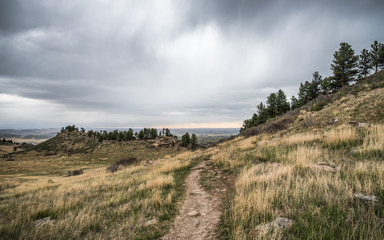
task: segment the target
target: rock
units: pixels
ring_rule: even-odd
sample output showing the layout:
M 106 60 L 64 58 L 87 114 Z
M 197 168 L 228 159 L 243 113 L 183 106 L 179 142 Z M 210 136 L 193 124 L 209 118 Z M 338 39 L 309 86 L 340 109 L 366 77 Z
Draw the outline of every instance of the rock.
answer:
M 46 224 L 50 224 L 54 226 L 54 221 L 50 219 L 52 218 L 49 216 L 41 219 L 39 219 L 34 221 L 34 222 L 37 226 L 41 226 Z
M 370 124 L 368 123 L 358 123 L 358 126 L 356 127 L 361 128 L 365 128 L 370 127 Z
M 280 167 L 281 165 L 282 164 L 274 163 L 272 165 L 273 168 Z
M 330 166 L 328 163 L 324 162 L 320 162 L 315 164 L 315 168 L 322 170 L 324 170 L 330 172 L 338 172 L 336 171 L 341 170 L 337 167 L 335 168 Z
M 361 193 L 357 193 L 353 195 L 354 199 L 360 200 L 366 203 L 372 204 L 377 203 L 379 202 L 378 198 L 376 196 L 372 195 L 365 195 Z
M 197 211 L 195 210 L 190 212 L 189 211 L 188 216 L 192 217 L 196 217 L 200 215 L 201 214 Z
M 273 229 L 281 230 L 290 227 L 293 223 L 293 221 L 289 219 L 280 217 L 276 218 L 273 222 L 271 222 L 257 226 L 255 229 L 255 231 L 262 232 L 269 232 Z
M 330 125 L 336 124 L 340 122 L 341 121 L 337 118 L 335 118 L 335 119 L 328 122 L 327 124 Z
M 158 220 L 156 219 L 152 219 L 150 220 L 145 223 L 144 222 L 144 226 L 149 226 L 155 224 L 159 223 L 158 222 Z
M 358 126 L 358 122 L 356 121 L 349 121 L 348 123 L 354 126 Z

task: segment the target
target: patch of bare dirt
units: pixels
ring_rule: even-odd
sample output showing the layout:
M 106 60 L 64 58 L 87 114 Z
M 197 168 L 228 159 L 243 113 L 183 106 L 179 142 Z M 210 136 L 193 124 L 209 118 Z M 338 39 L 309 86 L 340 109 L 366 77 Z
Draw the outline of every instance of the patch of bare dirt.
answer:
M 231 185 L 233 178 L 230 174 L 224 174 L 220 169 L 210 166 L 209 165 L 209 161 L 203 161 L 192 169 L 191 173 L 186 180 L 186 192 L 184 201 L 181 207 L 180 214 L 176 218 L 174 224 L 169 233 L 162 238 L 163 240 L 178 239 L 192 239 L 196 240 L 203 239 L 214 239 L 218 238 L 220 234 L 219 225 L 223 207 L 223 203 L 230 191 Z

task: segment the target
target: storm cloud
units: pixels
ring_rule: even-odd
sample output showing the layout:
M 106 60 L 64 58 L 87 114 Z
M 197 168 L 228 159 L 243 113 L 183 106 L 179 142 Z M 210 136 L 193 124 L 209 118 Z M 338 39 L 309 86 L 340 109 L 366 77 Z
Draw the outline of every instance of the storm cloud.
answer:
M 383 43 L 384 37 L 381 25 L 384 21 L 384 1 L 359 1 L 320 1 L 212 0 L 178 1 L 174 0 L 152 1 L 121 0 L 53 1 L 2 0 L 0 4 L 0 113 L 1 117 L 0 128 L 57 127 L 73 123 L 88 127 L 205 126 L 240 126 L 243 119 L 249 117 L 255 110 L 255 106 L 270 93 L 282 88 L 289 96 L 296 93 L 299 83 L 310 79 L 314 70 L 325 76 L 331 74 L 329 69 L 333 54 L 341 42 L 349 42 L 358 54 L 362 48 L 368 48 L 375 39 Z

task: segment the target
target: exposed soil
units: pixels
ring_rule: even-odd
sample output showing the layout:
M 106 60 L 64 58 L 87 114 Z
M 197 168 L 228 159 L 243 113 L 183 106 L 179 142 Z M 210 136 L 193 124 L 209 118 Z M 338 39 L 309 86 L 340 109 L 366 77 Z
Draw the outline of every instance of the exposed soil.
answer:
M 192 239 L 196 240 L 201 239 L 217 239 L 220 235 L 219 225 L 223 207 L 223 203 L 229 193 L 233 179 L 229 174 L 224 174 L 220 169 L 210 166 L 209 165 L 209 160 L 202 162 L 192 169 L 191 173 L 186 180 L 186 196 L 180 210 L 180 215 L 176 217 L 175 222 L 169 233 L 162 238 L 163 240 L 174 239 Z

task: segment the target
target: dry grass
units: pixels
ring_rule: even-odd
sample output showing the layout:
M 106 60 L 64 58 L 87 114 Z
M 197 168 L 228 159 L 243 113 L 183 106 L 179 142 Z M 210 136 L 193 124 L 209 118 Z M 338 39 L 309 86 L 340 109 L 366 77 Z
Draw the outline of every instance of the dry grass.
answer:
M 344 125 L 318 133 L 310 132 L 285 135 L 278 138 L 268 135 L 258 137 L 254 148 L 237 149 L 235 154 L 231 151 L 220 151 L 213 159 L 216 164 L 227 167 L 233 170 L 243 166 L 237 178 L 233 197 L 225 213 L 224 223 L 228 228 L 226 237 L 230 239 L 384 239 L 384 233 L 384 211 L 383 204 L 375 205 L 370 207 L 353 199 L 353 194 L 359 192 L 369 195 L 377 195 L 382 203 L 384 199 L 384 163 L 376 157 L 367 157 L 361 162 L 358 158 L 353 161 L 345 155 L 345 149 L 357 149 L 362 152 L 383 151 L 383 125 L 377 124 L 366 130 L 359 131 L 351 126 Z M 263 233 L 257 231 L 257 226 L 271 221 L 278 217 L 286 217 L 294 221 L 293 226 L 288 230 Z M 315 167 L 318 162 L 325 162 L 331 167 L 338 167 L 336 173 Z M 240 146 L 238 141 L 235 146 Z M 231 150 L 231 145 L 226 147 Z
M 324 142 L 327 146 L 335 147 L 342 146 L 349 146 L 353 145 L 359 141 L 361 139 L 357 132 L 356 128 L 351 126 L 350 126 L 343 125 L 336 128 L 333 128 L 325 133 L 325 137 Z
M 384 158 L 384 125 L 373 125 L 366 131 L 366 135 L 363 142 L 362 146 L 357 148 L 357 151 L 361 159 L 362 158 L 368 158 L 373 157 L 379 160 Z
M 88 169 L 82 175 L 71 177 L 56 175 L 52 172 L 45 176 L 13 175 L 29 179 L 24 182 L 20 180 L 14 188 L 4 189 L 0 196 L 0 239 L 122 239 L 150 239 L 157 238 L 166 232 L 171 219 L 177 214 L 177 201 L 180 201 L 183 190 L 182 183 L 190 168 L 196 161 L 191 161 L 195 153 L 190 153 L 171 157 L 167 157 L 154 161 L 149 164 L 145 161 L 125 168 L 115 173 L 107 173 L 104 167 Z M 42 226 L 35 221 L 49 216 L 52 220 Z M 146 222 L 152 219 L 159 219 L 159 224 L 145 226 Z M 46 163 L 53 164 L 50 160 L 45 159 Z

